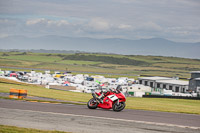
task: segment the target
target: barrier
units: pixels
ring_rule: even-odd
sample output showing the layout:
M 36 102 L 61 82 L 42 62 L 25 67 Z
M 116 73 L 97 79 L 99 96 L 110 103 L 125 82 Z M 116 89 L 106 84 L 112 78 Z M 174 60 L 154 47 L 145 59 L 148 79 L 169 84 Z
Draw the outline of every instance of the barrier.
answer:
M 151 92 L 145 92 L 145 95 L 151 95 Z
M 19 90 L 19 92 L 18 99 L 22 99 L 27 97 L 27 90 Z
M 10 98 L 15 98 L 22 99 L 27 97 L 27 90 L 15 89 L 11 88 L 10 91 L 9 99 Z
M 178 99 L 187 99 L 196 100 L 200 100 L 200 97 L 193 97 L 179 96 L 171 96 L 157 95 L 143 95 L 144 98 L 165 98 Z
M 9 98 L 18 98 L 19 92 L 19 90 L 17 89 L 12 89 L 14 88 L 10 89 L 10 93 Z

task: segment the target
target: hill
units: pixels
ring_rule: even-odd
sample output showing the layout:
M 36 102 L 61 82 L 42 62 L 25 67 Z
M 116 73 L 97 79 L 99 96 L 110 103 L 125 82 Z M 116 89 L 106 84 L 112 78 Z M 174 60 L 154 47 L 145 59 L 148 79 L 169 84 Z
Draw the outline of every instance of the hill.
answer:
M 172 57 L 154 56 L 125 55 L 110 54 L 80 53 L 71 54 L 43 53 L 18 52 L 0 52 L 0 68 L 9 67 L 26 68 L 33 69 L 69 71 L 73 72 L 82 73 L 103 74 L 108 77 L 110 76 L 113 77 L 113 75 L 124 76 L 142 75 L 143 76 L 164 76 L 171 77 L 190 78 L 190 71 L 200 71 L 200 59 L 192 59 Z
M 128 55 L 145 55 L 166 56 L 178 57 L 191 58 L 200 58 L 199 49 L 200 51 L 200 43 L 185 43 L 175 42 L 160 38 L 145 39 L 137 40 L 131 40 L 115 38 L 107 39 L 82 38 L 75 38 L 63 36 L 48 35 L 50 36 L 44 36 L 32 38 L 23 36 L 11 36 L 3 38 L 0 38 L 0 49 L 34 49 L 57 50 L 65 50 L 69 51 L 71 50 L 76 51 L 97 52 L 110 53 Z

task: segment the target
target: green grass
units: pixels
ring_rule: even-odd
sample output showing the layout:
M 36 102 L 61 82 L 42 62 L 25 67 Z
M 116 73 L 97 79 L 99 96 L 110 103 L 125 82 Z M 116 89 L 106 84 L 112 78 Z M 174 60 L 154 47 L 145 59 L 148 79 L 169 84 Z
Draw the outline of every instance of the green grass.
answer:
M 43 100 L 35 99 L 27 98 L 19 99 L 15 98 L 15 100 L 22 101 L 32 102 L 36 102 L 45 103 L 43 102 L 47 103 L 60 104 L 69 104 L 82 105 L 86 105 L 86 103 L 82 102 L 67 101 L 59 101 L 47 100 Z M 0 96 L 0 99 L 6 99 L 13 100 L 13 98 L 2 96 Z
M 128 97 L 127 100 L 126 105 L 126 109 L 128 109 L 149 110 L 167 112 L 185 113 L 192 114 L 199 114 L 200 116 L 200 100 L 193 100 L 177 99 L 157 98 L 144 98 Z M 56 90 L 47 89 L 36 85 L 31 85 L 23 83 L 18 83 L 14 81 L 7 80 L 0 78 L 0 92 L 9 92 L 10 88 L 20 89 L 24 89 L 28 90 L 28 95 L 35 96 L 51 98 L 69 101 L 82 102 L 86 102 L 91 98 L 92 98 L 91 94 L 81 93 L 72 92 Z
M 63 60 L 59 61 L 56 61 L 56 63 L 66 64 L 77 65 L 84 65 L 82 66 L 87 65 L 94 65 L 102 63 L 102 62 L 88 61 L 81 61 L 67 60 Z
M 192 100 L 180 99 L 176 99 L 158 98 L 132 98 L 128 97 L 127 100 L 126 105 L 127 103 L 127 108 L 132 109 L 149 110 L 155 111 L 170 112 L 183 113 L 196 114 L 200 114 L 200 100 Z
M 5 56 L 4 59 L 20 60 L 27 61 L 31 61 L 46 62 L 53 62 L 61 60 L 61 58 L 56 56 L 50 56 L 50 59 L 49 56 L 45 56 L 37 55 L 38 56 L 32 55 L 13 55 L 11 56 Z
M 41 130 L 29 128 L 23 128 L 14 126 L 0 125 L 0 133 L 68 133 L 70 132 L 57 131 L 53 131 Z
M 35 85 L 31 85 L 23 83 L 15 83 L 17 82 L 7 80 L 0 78 L 0 92 L 7 92 L 7 94 L 10 90 L 10 88 L 20 89 L 24 89 L 28 91 L 28 95 L 31 96 L 35 96 L 51 98 L 63 100 L 69 101 L 82 102 L 86 102 L 92 97 L 91 94 L 79 93 L 67 91 L 55 90 L 45 88 Z
M 87 54 L 89 53 L 81 54 L 56 54 L 34 53 L 10 52 L 0 52 L 0 66 L 24 67 L 27 68 L 39 68 L 51 70 L 59 70 L 76 71 L 85 72 L 104 73 L 125 74 L 155 76 L 163 76 L 172 77 L 177 76 L 181 78 L 190 78 L 190 71 L 196 71 L 200 70 L 200 59 L 195 59 L 179 58 L 173 57 L 151 56 L 132 55 L 128 56 L 122 55 L 104 54 Z M 144 62 L 142 64 L 138 63 L 137 65 L 124 65 L 127 64 L 133 64 L 132 61 L 140 62 Z M 120 64 L 120 59 L 126 59 L 124 64 Z M 68 56 L 75 57 L 70 60 L 64 58 Z M 113 60 L 119 61 L 117 63 Z M 94 61 L 89 61 L 91 59 Z M 114 61 L 114 65 L 112 62 Z M 101 61 L 98 60 L 101 59 Z

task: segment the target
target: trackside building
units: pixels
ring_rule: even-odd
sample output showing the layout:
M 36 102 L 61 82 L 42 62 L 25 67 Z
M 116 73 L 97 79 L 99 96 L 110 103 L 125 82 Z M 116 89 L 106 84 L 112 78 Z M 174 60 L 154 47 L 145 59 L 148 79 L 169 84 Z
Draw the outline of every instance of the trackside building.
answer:
M 189 81 L 189 86 L 190 90 L 196 93 L 200 93 L 200 71 L 194 71 L 192 72 L 191 73 L 191 77 Z
M 189 81 L 184 81 L 172 78 L 162 77 L 140 77 L 139 79 L 138 77 L 139 83 L 140 84 L 142 84 L 146 86 L 150 86 L 152 89 L 152 91 L 159 91 L 164 89 L 168 90 L 172 90 L 173 92 L 177 92 L 184 93 L 188 91 Z

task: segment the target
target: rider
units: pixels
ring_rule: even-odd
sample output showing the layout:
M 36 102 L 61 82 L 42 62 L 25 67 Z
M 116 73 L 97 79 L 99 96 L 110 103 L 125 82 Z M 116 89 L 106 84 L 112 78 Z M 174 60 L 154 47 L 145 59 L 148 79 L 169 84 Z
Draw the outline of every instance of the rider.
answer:
M 104 97 L 105 99 L 105 94 L 107 94 L 108 90 L 107 89 L 105 90 L 102 89 L 102 87 L 100 87 L 101 89 L 101 95 L 98 97 L 97 98 L 102 104 L 103 102 Z M 118 90 L 119 92 L 121 88 L 121 85 L 118 85 L 116 89 L 116 90 L 118 94 Z M 110 91 L 112 91 L 111 89 Z
M 117 93 L 118 92 L 122 91 L 122 89 L 121 85 L 118 85 L 116 89 Z
M 100 85 L 99 87 L 101 90 L 101 95 L 98 97 L 97 98 L 102 104 L 103 102 L 103 98 L 104 100 L 105 95 L 108 91 L 104 89 L 104 91 Z

